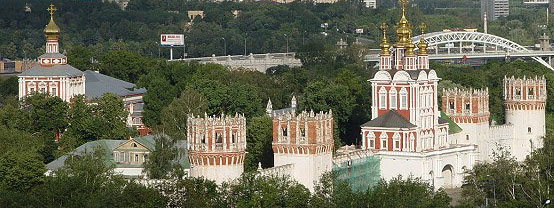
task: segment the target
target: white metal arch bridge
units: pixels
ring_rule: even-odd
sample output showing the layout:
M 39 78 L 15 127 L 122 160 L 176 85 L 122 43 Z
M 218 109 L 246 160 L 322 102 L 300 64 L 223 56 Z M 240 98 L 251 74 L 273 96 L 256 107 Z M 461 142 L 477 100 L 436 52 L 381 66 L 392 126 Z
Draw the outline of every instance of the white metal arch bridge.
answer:
M 547 57 L 550 61 L 554 53 L 553 51 L 537 51 L 531 50 L 505 38 L 489 34 L 477 32 L 457 31 L 450 31 L 448 32 L 435 32 L 413 37 L 412 41 L 416 44 L 422 36 L 429 47 L 430 59 L 434 60 L 449 59 L 474 58 L 486 58 L 529 57 L 552 70 L 554 70 L 551 65 L 540 57 Z M 366 61 L 378 61 L 378 54 L 371 54 L 366 57 Z

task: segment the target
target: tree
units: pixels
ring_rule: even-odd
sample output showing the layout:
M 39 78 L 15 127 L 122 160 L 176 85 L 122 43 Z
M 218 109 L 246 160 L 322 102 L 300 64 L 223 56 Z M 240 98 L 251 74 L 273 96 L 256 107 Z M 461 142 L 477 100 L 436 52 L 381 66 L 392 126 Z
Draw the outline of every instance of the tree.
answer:
M 166 134 L 174 140 L 182 140 L 186 139 L 187 131 L 187 120 L 189 115 L 201 115 L 207 112 L 208 102 L 205 97 L 193 89 L 187 89 L 181 93 L 180 97 L 174 100 L 166 107 L 162 110 L 161 115 L 161 131 Z
M 349 120 L 353 110 L 356 105 L 354 96 L 350 94 L 348 88 L 344 86 L 324 81 L 316 81 L 309 83 L 300 99 L 300 108 L 304 110 L 312 110 L 316 112 L 333 110 L 333 116 L 339 130 L 340 137 L 335 137 L 335 143 L 338 148 L 342 137 L 344 140 L 346 133 L 346 125 Z
M 0 189 L 5 189 L 13 191 L 17 191 L 26 192 L 35 186 L 43 182 L 44 178 L 44 174 L 46 171 L 39 155 L 32 151 L 16 150 L 15 149 L 3 154 L 0 157 Z
M 223 197 L 216 182 L 202 178 L 190 177 L 189 178 L 174 180 L 170 180 L 157 186 L 156 188 L 169 197 L 168 207 L 221 207 Z
M 58 97 L 53 97 L 43 93 L 38 93 L 30 96 L 25 97 L 23 101 L 22 108 L 24 112 L 26 112 L 29 117 L 32 124 L 28 128 L 30 132 L 38 132 L 47 133 L 53 135 L 56 133 L 61 131 L 66 128 L 68 124 L 67 119 L 67 103 L 63 101 Z M 54 139 L 52 136 L 52 140 Z
M 434 207 L 449 207 L 450 199 L 444 190 L 440 189 L 438 191 L 434 191 L 432 186 L 425 182 L 423 182 L 419 179 L 408 177 L 406 180 L 399 176 L 400 177 L 394 178 L 387 182 L 383 180 L 373 187 L 369 189 L 367 201 L 370 202 L 370 207 Z
M 134 52 L 126 51 L 120 49 L 115 51 L 109 52 L 103 55 L 99 60 L 100 65 L 99 66 L 101 73 L 106 75 L 115 77 L 133 83 L 138 81 L 140 76 L 146 73 L 145 69 L 146 69 L 149 62 L 146 61 L 144 57 Z
M 225 198 L 225 206 L 234 207 L 307 207 L 309 204 L 310 194 L 309 190 L 297 182 L 287 177 L 279 177 L 255 175 L 254 173 L 245 173 L 236 181 L 228 184 L 224 184 L 223 187 Z
M 60 139 L 60 142 L 64 152 L 68 152 L 89 141 L 93 141 L 98 139 L 100 134 L 104 133 L 98 129 L 99 125 L 95 122 L 96 120 L 92 107 L 88 104 L 83 95 L 81 95 L 74 98 L 69 111 L 69 126 Z
M 273 127 L 271 118 L 266 115 L 251 118 L 247 124 L 247 147 L 246 151 L 247 151 L 244 167 L 245 165 L 245 171 L 255 171 L 258 167 L 258 163 L 261 163 L 263 168 L 273 167 L 273 151 L 272 147 L 273 135 Z
M 183 177 L 177 175 L 181 166 L 177 163 L 174 163 L 178 155 L 178 151 L 175 145 L 175 141 L 168 137 L 164 135 L 162 136 L 157 136 L 155 139 L 155 150 L 150 153 L 147 160 L 144 164 L 144 172 L 147 173 L 148 177 L 152 179 L 159 179 L 172 178 L 174 177 L 179 178 Z
M 94 106 L 93 111 L 96 116 L 94 123 L 95 126 L 97 126 L 99 132 L 101 132 L 97 139 L 126 139 L 132 135 L 132 130 L 126 126 L 126 121 L 128 114 L 127 110 L 124 106 L 123 100 L 118 96 L 111 93 L 105 93 L 96 101 L 97 105 Z
M 310 201 L 310 207 L 315 207 L 363 207 L 367 204 L 371 204 L 372 202 L 365 200 L 365 192 L 354 192 L 352 188 L 348 183 L 337 178 L 337 174 L 331 172 L 323 175 L 315 186 L 315 190 Z

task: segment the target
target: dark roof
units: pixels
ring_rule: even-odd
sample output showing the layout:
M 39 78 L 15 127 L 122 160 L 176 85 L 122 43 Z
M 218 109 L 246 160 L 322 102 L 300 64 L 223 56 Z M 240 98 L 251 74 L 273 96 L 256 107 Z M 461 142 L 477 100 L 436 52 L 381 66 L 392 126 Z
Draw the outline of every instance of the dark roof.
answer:
M 397 112 L 394 110 L 389 110 L 389 111 L 382 115 L 366 123 L 361 125 L 361 127 L 374 127 L 393 128 L 412 128 L 416 127 L 415 125 L 411 123 L 402 116 Z
M 63 64 L 61 65 L 54 65 L 46 67 L 40 65 L 36 65 L 31 68 L 31 69 L 23 71 L 19 76 L 81 76 L 85 74 L 81 71 L 67 64 Z
M 285 108 L 281 109 L 272 110 L 272 115 L 280 115 L 285 114 L 291 112 L 289 113 L 294 113 L 296 112 L 296 108 L 290 107 L 289 108 Z
M 439 124 L 443 124 L 440 122 L 447 123 L 448 123 L 449 129 L 449 134 L 454 134 L 462 131 L 463 129 L 459 126 L 452 120 L 443 112 L 441 112 L 439 119 Z
M 137 89 L 135 84 L 131 83 L 98 73 L 98 72 L 88 70 L 84 72 L 86 79 L 85 94 L 88 99 L 95 99 L 100 97 L 106 93 L 112 93 L 122 97 L 130 95 L 143 94 L 146 92 L 146 88 L 139 88 Z

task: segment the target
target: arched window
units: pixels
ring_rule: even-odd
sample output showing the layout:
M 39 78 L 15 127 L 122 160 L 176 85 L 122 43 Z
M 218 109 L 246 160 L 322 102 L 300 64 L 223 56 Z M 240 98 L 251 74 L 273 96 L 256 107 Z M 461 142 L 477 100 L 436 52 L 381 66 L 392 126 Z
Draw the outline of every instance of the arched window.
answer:
M 395 88 L 394 87 L 390 89 L 389 93 L 390 109 L 397 109 L 397 92 Z
M 221 133 L 216 132 L 216 143 L 223 143 L 223 139 Z
M 369 148 L 373 148 L 374 150 L 375 146 L 375 134 L 373 132 L 369 132 L 368 134 L 368 138 Z
M 386 100 L 387 96 L 387 90 L 383 87 L 381 87 L 379 91 L 379 108 L 382 109 L 386 109 L 386 104 L 387 104 Z
M 385 150 L 389 149 L 388 148 L 387 144 L 388 138 L 388 136 L 386 132 L 382 132 L 380 136 L 381 143 L 380 144 L 380 149 Z
M 531 127 L 528 127 L 528 133 L 531 134 L 532 132 L 532 131 Z
M 393 136 L 393 150 L 398 151 L 400 150 L 400 135 L 397 131 Z
M 401 88 L 400 93 L 400 108 L 401 110 L 405 110 L 408 109 L 408 101 L 407 92 L 406 88 L 402 87 L 404 88 Z
M 137 147 L 137 144 L 136 143 L 132 143 L 131 147 L 132 146 L 133 147 Z

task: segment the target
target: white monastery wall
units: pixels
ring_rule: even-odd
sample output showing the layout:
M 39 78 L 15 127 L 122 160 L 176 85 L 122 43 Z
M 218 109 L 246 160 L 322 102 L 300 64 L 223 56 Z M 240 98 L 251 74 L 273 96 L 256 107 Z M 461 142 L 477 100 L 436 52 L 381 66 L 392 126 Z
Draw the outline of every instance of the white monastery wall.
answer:
M 190 177 L 203 177 L 207 179 L 215 181 L 218 184 L 222 184 L 223 182 L 227 182 L 231 181 L 240 177 L 243 171 L 243 163 L 235 165 L 231 165 L 215 166 L 211 165 L 202 166 L 202 165 L 191 167 L 190 172 Z
M 332 169 L 332 152 L 327 152 L 315 155 L 309 154 L 302 155 L 298 154 L 274 154 L 274 163 L 275 167 L 290 164 L 294 164 L 294 165 L 291 171 L 291 177 L 306 187 L 313 192 L 314 190 L 314 184 L 319 181 L 320 177 L 326 172 L 330 172 Z

